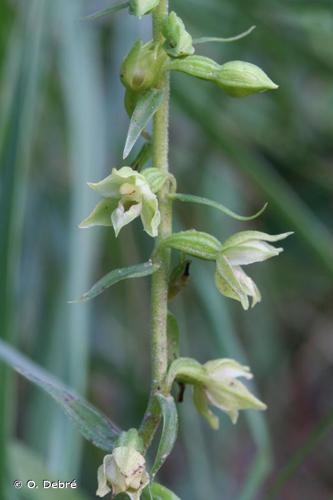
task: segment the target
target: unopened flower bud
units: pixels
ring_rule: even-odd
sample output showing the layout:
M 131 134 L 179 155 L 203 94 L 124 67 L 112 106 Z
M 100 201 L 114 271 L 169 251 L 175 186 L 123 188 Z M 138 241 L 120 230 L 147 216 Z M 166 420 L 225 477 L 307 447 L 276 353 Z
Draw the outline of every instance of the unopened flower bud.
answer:
M 130 0 L 129 5 L 129 10 L 130 14 L 140 17 L 146 14 L 147 14 L 154 8 L 158 5 L 160 0 Z
M 121 78 L 122 82 L 127 89 L 137 92 L 144 91 L 152 88 L 156 85 L 160 78 L 163 70 L 163 66 L 167 56 L 164 50 L 162 50 L 160 46 L 151 41 L 145 44 L 141 41 L 137 41 L 123 62 L 121 69 Z
M 194 53 L 194 48 L 192 44 L 192 39 L 191 35 L 187 32 L 184 24 L 181 18 L 177 16 L 175 12 L 172 11 L 169 15 L 165 22 L 163 30 L 163 34 L 166 40 L 164 46 L 167 53 L 172 57 L 181 57 L 191 55 Z
M 240 61 L 231 61 L 222 65 L 216 75 L 216 84 L 220 87 L 228 94 L 234 97 L 242 97 L 256 92 L 276 89 L 279 87 L 266 75 L 266 73 L 254 64 Z

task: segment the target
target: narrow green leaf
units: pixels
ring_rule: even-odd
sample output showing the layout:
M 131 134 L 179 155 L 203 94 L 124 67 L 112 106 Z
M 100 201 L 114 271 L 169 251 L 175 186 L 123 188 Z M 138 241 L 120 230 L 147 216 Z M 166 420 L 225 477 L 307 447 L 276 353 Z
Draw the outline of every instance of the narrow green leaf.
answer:
M 128 7 L 129 7 L 129 2 L 128 0 L 124 0 L 116 3 L 110 7 L 95 12 L 89 15 L 84 17 L 83 20 L 92 20 L 107 16 L 124 9 Z
M 0 357 L 4 362 L 26 378 L 41 388 L 51 396 L 63 409 L 68 416 L 72 419 L 83 436 L 97 447 L 109 452 L 113 449 L 115 440 L 117 439 L 121 431 L 103 414 L 79 395 L 65 385 L 58 379 L 44 370 L 19 352 L 11 347 L 6 343 L 0 340 Z
M 267 207 L 267 203 L 257 212 L 251 216 L 242 216 L 237 214 L 221 204 L 212 200 L 202 197 L 180 193 L 176 193 L 174 194 L 170 194 L 169 197 L 170 199 L 184 202 L 195 203 L 211 207 L 217 209 L 226 215 L 234 219 L 241 221 L 248 221 L 253 220 L 257 218 L 264 212 Z
M 241 39 L 247 36 L 253 32 L 256 27 L 257 26 L 253 25 L 247 30 L 237 35 L 230 37 L 225 38 L 221 37 L 203 37 L 197 38 L 193 40 L 193 44 L 195 45 L 207 43 L 216 42 L 227 43 L 236 41 Z
M 19 479 L 25 485 L 29 480 L 33 480 L 36 484 L 36 488 L 25 488 L 24 498 L 35 500 L 43 500 L 47 497 L 48 500 L 59 500 L 64 498 L 64 489 L 47 488 L 47 494 L 43 486 L 43 481 L 73 481 L 69 474 L 64 477 L 58 477 L 53 474 L 46 468 L 44 460 L 33 451 L 19 441 L 11 442 L 9 451 L 10 463 L 10 475 L 11 481 Z M 76 480 L 77 489 L 66 488 L 66 500 L 87 500 L 88 496 L 83 493 L 79 483 Z
M 143 93 L 138 100 L 131 118 L 129 129 L 123 155 L 124 160 L 129 155 L 137 140 L 149 121 L 156 112 L 164 100 L 165 92 L 164 90 L 152 89 Z
M 170 490 L 164 486 L 158 483 L 154 482 L 152 482 L 143 492 L 142 496 L 142 500 L 182 500 L 177 495 Z
M 168 359 L 169 363 L 170 363 L 179 357 L 179 350 L 180 332 L 177 320 L 175 315 L 168 311 L 167 322 L 167 327 L 168 349 Z
M 79 300 L 71 301 L 69 303 L 82 303 L 90 300 L 96 297 L 102 293 L 108 288 L 117 283 L 125 279 L 136 278 L 144 277 L 152 274 L 157 271 L 159 267 L 157 264 L 153 264 L 151 260 L 147 262 L 142 264 L 137 265 L 113 270 L 107 274 L 92 286 L 92 288 L 80 296 Z
M 161 409 L 163 420 L 163 425 L 161 437 L 155 460 L 151 472 L 152 479 L 154 477 L 165 461 L 171 452 L 176 441 L 178 429 L 178 415 L 175 402 L 172 396 L 165 396 L 159 393 L 156 397 L 159 403 Z
M 170 247 L 196 257 L 207 260 L 215 260 L 217 255 L 222 248 L 221 243 L 213 236 L 207 233 L 201 232 L 194 230 L 190 230 L 171 234 L 161 242 L 161 246 Z

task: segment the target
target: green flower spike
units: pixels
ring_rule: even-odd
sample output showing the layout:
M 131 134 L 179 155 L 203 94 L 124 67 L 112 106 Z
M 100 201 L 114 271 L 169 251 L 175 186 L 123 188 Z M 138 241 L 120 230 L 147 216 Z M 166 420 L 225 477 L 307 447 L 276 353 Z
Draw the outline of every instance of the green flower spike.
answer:
M 238 362 L 230 359 L 220 359 L 207 362 L 203 366 L 207 372 L 207 382 L 203 385 L 194 385 L 193 398 L 197 409 L 206 419 L 213 429 L 218 429 L 219 425 L 219 420 L 209 408 L 209 404 L 214 406 L 227 413 L 234 424 L 237 422 L 239 410 L 248 409 L 265 410 L 267 406 L 249 392 L 246 386 L 237 380 L 238 377 L 243 377 L 250 380 L 253 377 L 248 367 L 240 365 Z
M 158 233 L 158 227 L 160 223 L 160 213 L 158 207 L 158 200 L 145 177 L 130 167 L 126 166 L 119 169 L 113 169 L 111 175 L 97 183 L 88 183 L 89 187 L 101 194 L 104 198 L 87 218 L 81 222 L 79 228 L 87 228 L 98 225 L 105 226 L 113 226 L 116 236 L 117 236 L 122 228 L 136 218 L 140 216 L 145 230 L 151 237 L 156 237 Z
M 112 491 L 113 497 L 121 493 L 126 493 L 131 500 L 140 500 L 141 493 L 145 487 L 149 482 L 149 476 L 145 468 L 146 462 L 142 454 L 137 451 L 134 447 L 128 446 L 115 447 L 112 454 L 104 456 L 103 464 L 98 469 L 98 488 L 96 492 L 96 496 L 103 497 Z
M 261 300 L 261 295 L 259 290 L 254 282 L 243 270 L 241 266 L 264 261 L 281 253 L 283 249 L 274 247 L 268 243 L 278 241 L 284 239 L 293 233 L 289 232 L 278 235 L 271 235 L 256 231 L 244 231 L 235 234 L 225 241 L 219 254 L 216 260 L 216 265 L 215 282 L 218 289 L 222 294 L 230 298 L 240 301 L 246 311 L 249 307 L 249 301 L 248 297 L 252 297 L 252 308 Z
M 172 57 L 182 57 L 194 54 L 194 48 L 192 44 L 192 39 L 191 35 L 187 32 L 184 24 L 181 18 L 178 17 L 175 12 L 172 11 L 169 15 L 165 22 L 163 30 L 163 35 L 166 40 L 164 46 L 167 53 Z

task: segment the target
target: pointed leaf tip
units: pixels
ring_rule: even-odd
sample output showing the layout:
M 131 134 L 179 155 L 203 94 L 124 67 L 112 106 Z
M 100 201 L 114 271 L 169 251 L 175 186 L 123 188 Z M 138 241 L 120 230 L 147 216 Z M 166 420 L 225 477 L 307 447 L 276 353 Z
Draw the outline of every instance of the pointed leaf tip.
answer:
M 165 91 L 157 89 L 151 89 L 144 93 L 139 97 L 133 113 L 131 119 L 128 132 L 123 154 L 123 159 L 126 159 L 132 150 L 135 144 L 148 123 L 160 107 L 164 99 Z

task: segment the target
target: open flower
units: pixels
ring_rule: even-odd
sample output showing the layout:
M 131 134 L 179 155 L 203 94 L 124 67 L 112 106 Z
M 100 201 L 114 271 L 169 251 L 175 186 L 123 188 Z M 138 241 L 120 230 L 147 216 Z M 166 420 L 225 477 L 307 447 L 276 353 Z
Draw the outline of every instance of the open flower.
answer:
M 139 500 L 143 490 L 149 481 L 149 476 L 145 468 L 146 463 L 144 457 L 134 448 L 130 446 L 121 446 L 114 449 L 112 454 L 104 456 L 103 464 L 98 468 L 98 488 L 96 492 L 96 496 L 103 497 L 112 491 L 113 497 L 121 493 L 126 493 L 131 500 Z
M 252 297 L 252 308 L 261 300 L 261 295 L 259 290 L 255 283 L 244 271 L 241 266 L 263 261 L 280 254 L 284 250 L 281 248 L 276 248 L 268 243 L 284 239 L 289 236 L 291 232 L 285 233 L 278 235 L 271 235 L 256 231 L 244 231 L 235 234 L 224 242 L 222 249 L 216 260 L 216 265 L 215 282 L 218 289 L 222 294 L 230 298 L 240 301 L 246 311 L 249 307 L 249 297 Z
M 248 367 L 240 365 L 238 362 L 230 359 L 218 359 L 205 363 L 203 366 L 207 373 L 206 380 L 200 384 L 194 385 L 193 394 L 194 402 L 198 410 L 207 420 L 214 430 L 219 427 L 219 421 L 215 414 L 209 408 L 209 404 L 214 406 L 227 413 L 234 424 L 237 422 L 239 410 L 248 409 L 265 410 L 267 406 L 249 392 L 246 386 L 237 380 L 238 377 L 243 377 L 250 380 L 253 377 Z
M 79 228 L 86 228 L 98 225 L 107 226 L 113 226 L 116 236 L 117 236 L 122 228 L 136 218 L 140 216 L 145 230 L 151 237 L 156 237 L 158 232 L 158 227 L 160 223 L 160 213 L 158 207 L 158 201 L 156 196 L 151 189 L 148 182 L 145 177 L 131 168 L 127 166 L 118 169 L 113 169 L 111 174 L 100 182 L 87 184 L 105 198 L 98 203 L 94 210 L 86 219 L 81 222 Z

